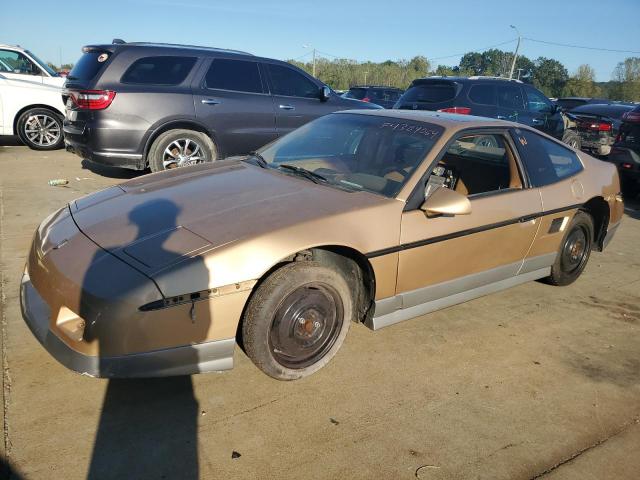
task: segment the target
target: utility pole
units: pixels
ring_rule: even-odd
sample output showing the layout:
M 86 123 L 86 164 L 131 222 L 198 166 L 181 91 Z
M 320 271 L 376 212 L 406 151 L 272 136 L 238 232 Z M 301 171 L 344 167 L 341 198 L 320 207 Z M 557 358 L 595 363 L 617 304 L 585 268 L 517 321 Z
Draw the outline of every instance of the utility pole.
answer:
M 520 80 L 521 74 L 521 72 L 525 69 L 519 68 L 517 70 L 518 74 L 517 75 L 517 79 Z
M 367 85 L 367 77 L 368 71 L 365 71 L 364 74 L 364 85 Z
M 521 36 L 519 31 L 516 26 L 512 25 L 510 25 L 511 28 L 516 30 L 518 34 L 517 46 L 516 47 L 512 62 L 509 75 L 509 79 L 513 79 L 513 74 L 517 58 L 520 44 L 521 40 Z
M 312 76 L 315 77 L 316 75 L 316 48 L 308 44 L 304 44 L 302 48 L 312 48 L 312 59 L 313 57 L 312 64 Z

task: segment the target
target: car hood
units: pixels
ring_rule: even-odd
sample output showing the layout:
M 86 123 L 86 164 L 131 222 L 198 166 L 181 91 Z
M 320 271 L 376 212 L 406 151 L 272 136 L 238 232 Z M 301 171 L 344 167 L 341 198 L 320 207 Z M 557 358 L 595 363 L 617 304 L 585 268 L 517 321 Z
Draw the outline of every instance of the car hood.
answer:
M 306 222 L 392 201 L 369 193 L 344 191 L 234 160 L 178 169 L 144 176 L 79 199 L 69 206 L 77 227 L 96 244 L 150 275 L 186 258 L 195 256 L 239 240 L 254 238 L 262 234 Z

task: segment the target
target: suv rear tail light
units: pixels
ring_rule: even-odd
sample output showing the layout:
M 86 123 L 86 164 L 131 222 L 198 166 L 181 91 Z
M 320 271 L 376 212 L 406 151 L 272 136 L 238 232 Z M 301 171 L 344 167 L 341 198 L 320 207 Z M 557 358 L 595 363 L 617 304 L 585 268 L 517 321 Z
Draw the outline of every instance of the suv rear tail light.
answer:
M 603 122 L 597 123 L 593 122 L 585 122 L 583 126 L 590 130 L 591 130 L 604 132 L 613 130 L 612 129 L 612 125 L 609 123 Z
M 360 101 L 366 102 L 370 102 L 370 98 L 369 97 L 365 97 Z
M 451 107 L 449 108 L 445 108 L 437 110 L 439 112 L 451 113 L 467 115 L 471 114 L 471 108 L 467 107 Z
M 105 90 L 69 90 L 68 94 L 73 102 L 81 109 L 92 110 L 100 110 L 105 109 L 110 106 L 115 97 L 116 93 L 115 91 Z

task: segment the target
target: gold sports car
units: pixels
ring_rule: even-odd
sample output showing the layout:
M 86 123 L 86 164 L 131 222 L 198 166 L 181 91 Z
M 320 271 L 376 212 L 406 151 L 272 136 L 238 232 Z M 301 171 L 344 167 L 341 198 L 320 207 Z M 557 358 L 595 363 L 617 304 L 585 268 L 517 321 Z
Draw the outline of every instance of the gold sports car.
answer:
M 352 322 L 361 323 L 374 330 L 528 281 L 542 279 L 553 285 L 568 285 L 582 273 L 592 250 L 602 251 L 613 236 L 624 211 L 615 166 L 593 158 L 535 130 L 508 122 L 453 114 L 386 110 L 341 112 L 322 117 L 281 138 L 249 156 L 144 176 L 76 200 L 45 219 L 36 231 L 21 284 L 22 315 L 37 339 L 64 366 L 84 374 L 102 377 L 136 377 L 178 375 L 231 369 L 237 339 L 257 367 L 275 379 L 290 380 L 307 376 L 324 366 L 338 351 Z

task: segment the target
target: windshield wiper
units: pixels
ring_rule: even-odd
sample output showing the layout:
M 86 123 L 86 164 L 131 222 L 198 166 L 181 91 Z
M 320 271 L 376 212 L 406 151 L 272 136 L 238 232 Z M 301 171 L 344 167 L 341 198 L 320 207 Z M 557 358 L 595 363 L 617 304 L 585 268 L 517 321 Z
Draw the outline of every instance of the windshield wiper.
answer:
M 287 170 L 304 177 L 312 181 L 317 184 L 321 182 L 328 182 L 327 178 L 319 174 L 301 167 L 293 165 L 287 164 L 281 164 L 277 167 L 279 168 Z
M 253 151 L 249 153 L 249 158 L 255 160 L 255 164 L 256 164 L 262 168 L 268 168 L 268 163 L 260 153 L 256 151 Z

